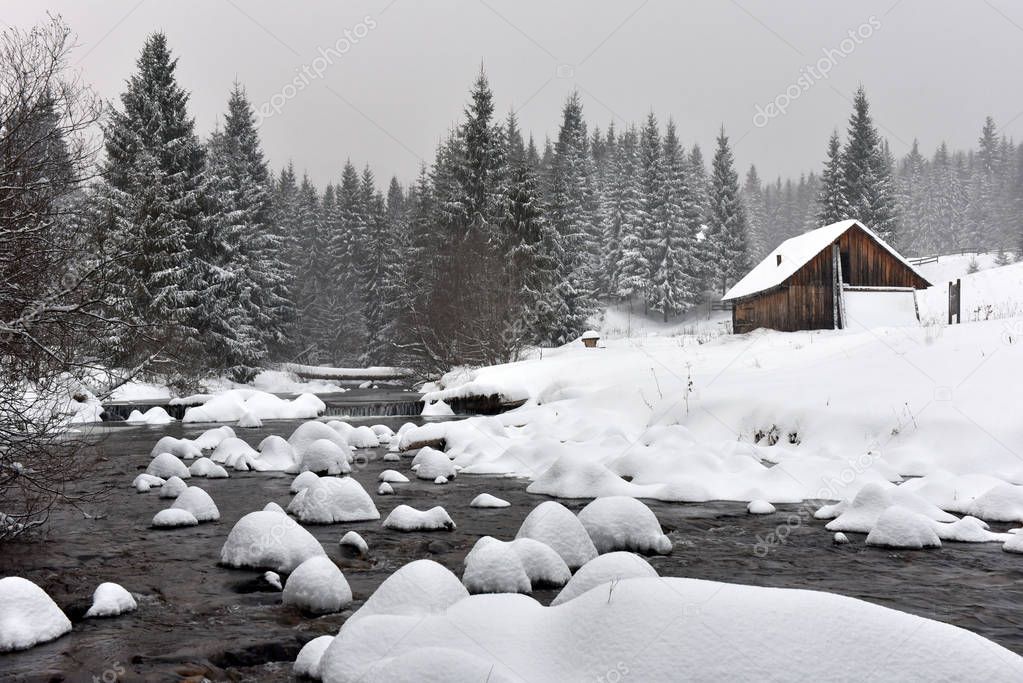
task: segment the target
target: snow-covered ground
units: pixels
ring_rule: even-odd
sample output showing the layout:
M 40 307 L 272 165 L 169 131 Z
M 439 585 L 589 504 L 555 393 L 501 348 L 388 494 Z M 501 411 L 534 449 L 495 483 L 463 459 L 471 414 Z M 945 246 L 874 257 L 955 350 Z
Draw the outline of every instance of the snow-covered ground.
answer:
M 904 489 L 937 508 L 957 514 L 975 514 L 968 505 L 1001 483 L 1023 497 L 1023 424 L 1017 418 L 1023 375 L 1023 323 L 1013 302 L 1023 301 L 1023 264 L 989 268 L 968 276 L 957 273 L 948 263 L 940 271 L 963 277 L 964 311 L 975 305 L 997 308 L 996 319 L 951 326 L 935 324 L 789 333 L 760 330 L 746 335 L 652 334 L 622 338 L 606 332 L 600 348 L 588 349 L 577 343 L 544 351 L 542 358 L 448 374 L 425 399 L 443 400 L 485 388 L 487 392 L 528 399 L 525 406 L 502 415 L 422 427 L 403 434 L 403 445 L 443 437 L 453 464 L 466 473 L 511 474 L 531 478 L 530 491 L 568 497 L 625 496 L 685 502 L 723 500 L 793 503 L 805 500 L 850 501 L 865 484 Z M 921 294 L 921 311 L 947 310 L 943 284 Z M 1006 497 L 1001 497 L 1002 519 L 1020 521 Z M 955 267 L 967 268 L 968 259 L 957 259 Z M 987 520 L 1000 514 L 988 509 Z M 924 478 L 903 484 L 905 477 Z

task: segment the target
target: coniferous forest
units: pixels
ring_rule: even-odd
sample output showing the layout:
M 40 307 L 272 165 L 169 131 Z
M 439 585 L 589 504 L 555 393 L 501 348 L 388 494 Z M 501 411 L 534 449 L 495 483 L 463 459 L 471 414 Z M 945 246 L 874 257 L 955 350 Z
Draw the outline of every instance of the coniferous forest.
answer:
M 480 365 L 514 358 L 526 345 L 559 345 L 578 337 L 593 314 L 613 303 L 671 319 L 717 297 L 782 240 L 839 219 L 856 217 L 910 256 L 965 250 L 1000 250 L 1006 262 L 1019 252 L 1023 230 L 1023 147 L 1001 135 L 991 117 L 981 123 L 976 149 L 923 151 L 916 145 L 899 159 L 873 123 L 865 89 L 860 87 L 847 124 L 821 143 L 821 159 L 799 178 L 762 179 L 755 165 L 739 174 L 727 130 L 705 154 L 666 114 L 654 113 L 631 125 L 588 121 L 578 95 L 569 96 L 548 138 L 538 139 L 520 128 L 514 112 L 496 112 L 492 88 L 483 70 L 469 87 L 460 122 L 441 139 L 433 163 L 407 182 L 349 160 L 340 163 L 336 180 L 318 187 L 303 172 L 300 158 L 273 169 L 262 153 L 255 114 L 241 82 L 225 95 L 224 114 L 215 131 L 203 140 L 189 111 L 189 90 L 176 76 L 176 57 L 166 35 L 157 32 L 148 38 L 118 102 L 93 118 L 103 131 L 92 156 L 83 146 L 85 127 L 49 82 L 24 94 L 3 116 L 3 176 L 33 182 L 23 173 L 40 141 L 66 149 L 62 171 L 46 173 L 46 208 L 23 213 L 23 223 L 47 215 L 45 228 L 19 233 L 19 248 L 31 252 L 34 239 L 77 246 L 58 269 L 37 270 L 32 277 L 57 276 L 58 282 L 35 282 L 34 290 L 88 301 L 88 314 L 105 323 L 91 341 L 113 367 L 151 366 L 184 382 L 214 373 L 246 381 L 260 367 L 283 361 L 336 365 L 406 365 L 432 375 L 458 365 Z M 67 61 L 65 26 L 48 27 L 55 66 Z M 3 190 L 11 207 L 30 196 L 16 187 Z M 67 291 L 68 273 L 89 273 L 89 278 Z M 8 37 L 6 60 L 16 60 L 15 43 Z M 12 306 L 30 306 L 22 287 Z

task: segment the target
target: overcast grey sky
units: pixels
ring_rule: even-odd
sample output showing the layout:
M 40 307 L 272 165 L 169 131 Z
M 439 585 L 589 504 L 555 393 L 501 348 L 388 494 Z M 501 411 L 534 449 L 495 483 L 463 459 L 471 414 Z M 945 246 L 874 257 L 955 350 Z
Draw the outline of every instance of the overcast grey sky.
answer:
M 851 95 L 860 82 L 866 87 L 877 123 L 897 154 L 904 154 L 915 135 L 928 155 L 943 138 L 956 147 L 974 146 L 985 114 L 991 114 L 1007 135 L 1023 139 L 1023 91 L 1018 82 L 1023 52 L 1023 4 L 1004 0 L 843 2 L 755 0 L 621 0 L 617 2 L 508 0 L 327 2 L 255 0 L 0 0 L 0 21 L 26 27 L 44 18 L 47 9 L 61 14 L 80 37 L 79 66 L 104 98 L 117 99 L 147 33 L 162 29 L 179 59 L 178 81 L 192 93 L 192 110 L 204 135 L 222 115 L 232 81 L 241 80 L 256 106 L 268 105 L 262 127 L 264 147 L 275 168 L 291 159 L 321 184 L 338 176 L 345 158 L 372 165 L 382 183 L 393 173 L 404 181 L 414 177 L 422 160 L 430 160 L 438 139 L 459 117 L 481 59 L 486 66 L 500 113 L 517 108 L 522 126 L 538 137 L 555 136 L 565 96 L 578 88 L 589 125 L 638 121 L 652 109 L 662 121 L 673 116 L 685 144 L 700 143 L 708 159 L 718 127 L 723 124 L 732 139 L 741 173 L 753 161 L 765 178 L 819 169 L 830 130 L 845 127 Z M 778 98 L 786 113 L 766 108 Z

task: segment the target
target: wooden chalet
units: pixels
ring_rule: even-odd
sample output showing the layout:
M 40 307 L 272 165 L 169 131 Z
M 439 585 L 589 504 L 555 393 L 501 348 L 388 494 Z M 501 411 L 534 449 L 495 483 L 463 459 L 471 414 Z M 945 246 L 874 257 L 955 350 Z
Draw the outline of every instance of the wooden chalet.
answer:
M 727 292 L 722 300 L 732 304 L 733 333 L 745 333 L 761 327 L 784 331 L 845 328 L 856 322 L 869 327 L 868 319 L 879 318 L 877 324 L 908 324 L 904 321 L 916 315 L 915 290 L 930 287 L 930 283 L 890 246 L 868 228 L 855 220 L 847 220 L 817 229 L 785 241 Z

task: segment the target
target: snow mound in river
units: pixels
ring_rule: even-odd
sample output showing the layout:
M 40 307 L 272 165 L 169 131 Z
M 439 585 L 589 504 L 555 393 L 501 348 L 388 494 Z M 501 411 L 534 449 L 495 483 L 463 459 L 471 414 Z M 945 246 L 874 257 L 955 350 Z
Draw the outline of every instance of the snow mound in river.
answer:
M 325 555 L 322 546 L 307 530 L 286 515 L 275 511 L 256 511 L 243 516 L 233 527 L 221 549 L 221 563 L 228 566 L 266 569 L 290 573 L 300 564 L 311 557 Z
M 324 682 L 357 681 L 399 651 L 409 656 L 404 662 L 422 662 L 439 647 L 451 653 L 444 665 L 458 672 L 482 658 L 483 679 L 492 673 L 529 681 L 607 680 L 609 670 L 629 680 L 649 682 L 678 681 L 681 671 L 692 680 L 761 680 L 772 675 L 788 680 L 861 681 L 873 676 L 881 680 L 954 680 L 1017 681 L 1023 679 L 1023 658 L 967 630 L 831 593 L 738 585 L 690 578 L 627 578 L 616 585 L 610 599 L 606 590 L 594 589 L 555 607 L 546 607 L 527 596 L 511 594 L 474 595 L 431 610 L 391 611 L 378 604 L 375 618 L 348 619 L 319 662 Z M 399 680 L 412 680 L 430 668 L 410 665 L 406 671 L 387 670 Z M 405 585 L 403 598 L 430 592 L 427 585 Z M 879 658 L 879 653 L 892 652 L 893 642 L 899 648 L 895 656 Z M 841 666 L 836 666 L 836 643 L 841 643 Z M 792 638 L 792 624 L 799 624 L 800 638 Z
M 552 607 L 573 599 L 597 586 L 630 578 L 656 577 L 657 573 L 645 558 L 630 552 L 618 551 L 601 555 L 588 562 L 580 568 L 551 603 Z
M 132 594 L 118 584 L 107 582 L 99 585 L 93 595 L 93 602 L 84 617 L 110 617 L 137 610 L 137 604 Z
M 578 518 L 589 535 L 599 553 L 621 550 L 663 554 L 671 553 L 672 543 L 662 532 L 661 527 L 655 515 L 645 504 L 634 498 L 622 496 L 596 498 L 579 512 Z
M 416 560 L 403 566 L 386 578 L 362 606 L 345 623 L 350 623 L 376 615 L 422 616 L 440 613 L 470 594 L 453 573 L 442 565 L 432 560 Z
M 372 499 L 358 481 L 349 477 L 320 477 L 295 495 L 287 510 L 303 522 L 330 524 L 331 523 L 361 521 L 379 519 L 380 515 Z
M 941 547 L 941 541 L 935 530 L 933 521 L 922 515 L 897 505 L 886 509 L 880 516 L 866 538 L 867 545 L 895 548 L 916 549 Z
M 54 639 L 70 631 L 72 626 L 70 621 L 52 599 L 36 584 L 24 578 L 12 576 L 0 579 L 0 652 L 5 652 L 26 649 Z
M 416 531 L 451 530 L 455 529 L 455 524 L 443 507 L 436 506 L 424 511 L 403 504 L 397 506 L 388 516 L 383 523 L 383 527 L 405 532 Z
M 289 576 L 283 590 L 283 604 L 293 606 L 304 611 L 316 614 L 324 614 L 337 612 L 352 602 L 352 592 L 347 581 L 338 567 L 326 555 L 316 555 L 302 562 Z
M 531 538 L 541 542 L 552 548 L 566 563 L 569 568 L 578 568 L 598 555 L 597 551 L 586 529 L 575 515 L 561 504 L 554 501 L 546 501 L 533 509 L 523 522 L 516 534 L 516 538 Z

